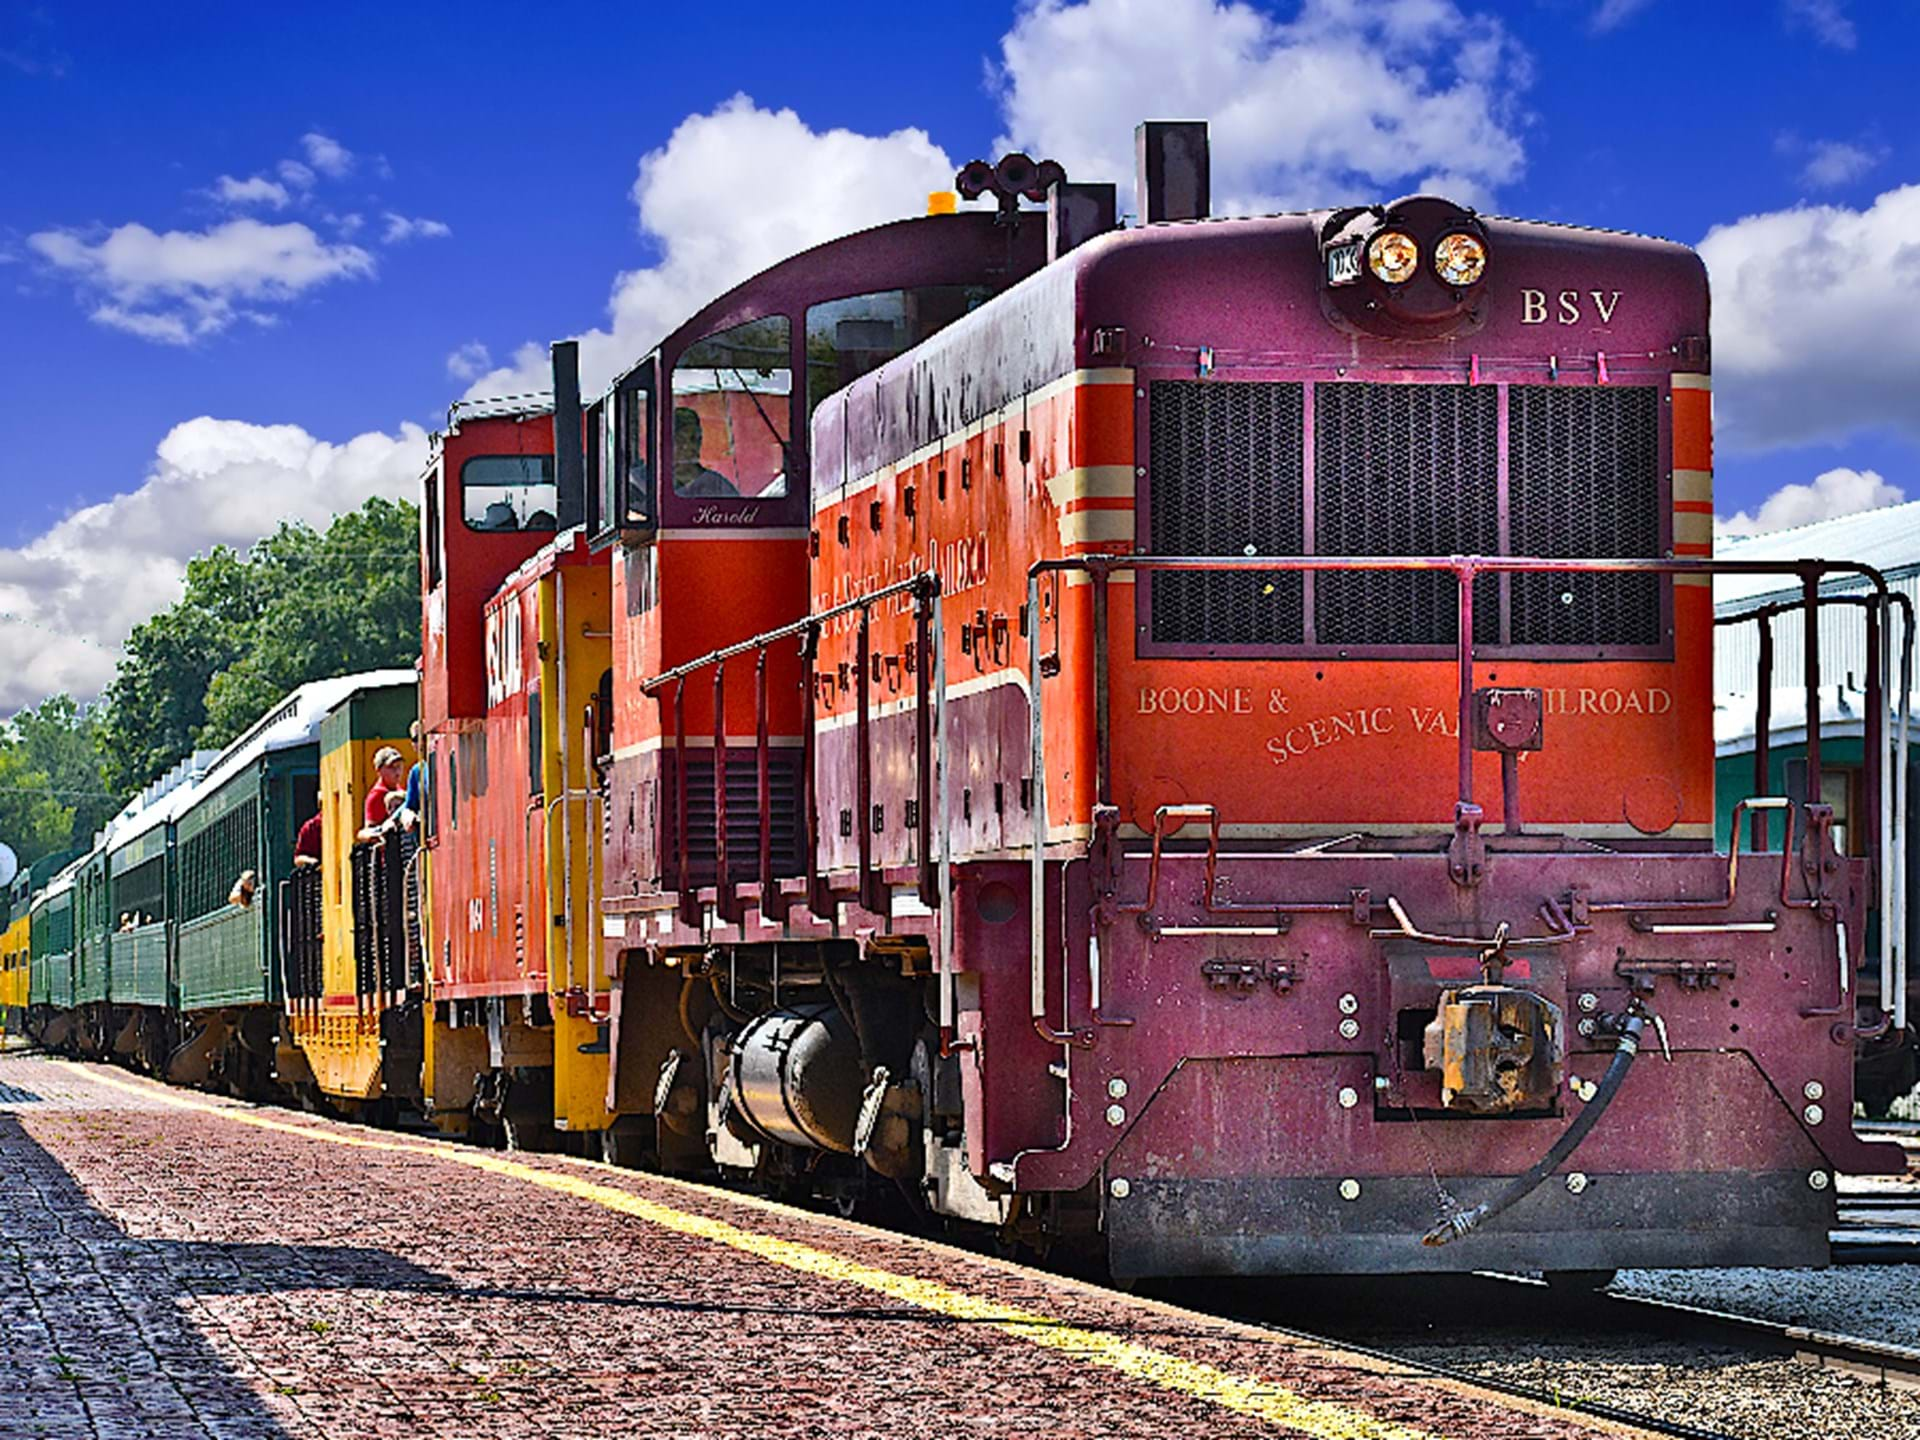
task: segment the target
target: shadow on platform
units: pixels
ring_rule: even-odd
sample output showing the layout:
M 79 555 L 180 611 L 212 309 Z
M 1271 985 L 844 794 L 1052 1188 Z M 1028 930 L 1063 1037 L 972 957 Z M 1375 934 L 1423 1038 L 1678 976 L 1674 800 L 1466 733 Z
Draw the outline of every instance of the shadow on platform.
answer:
M 192 1313 L 197 1297 L 304 1289 L 416 1290 L 446 1284 L 442 1277 L 386 1252 L 367 1248 L 136 1239 L 91 1201 L 60 1162 L 29 1135 L 15 1114 L 0 1112 L 0 1336 L 5 1336 L 5 1363 L 0 1365 L 0 1435 L 219 1434 L 275 1439 L 287 1434 L 263 1400 L 269 1379 L 249 1383 L 194 1322 Z

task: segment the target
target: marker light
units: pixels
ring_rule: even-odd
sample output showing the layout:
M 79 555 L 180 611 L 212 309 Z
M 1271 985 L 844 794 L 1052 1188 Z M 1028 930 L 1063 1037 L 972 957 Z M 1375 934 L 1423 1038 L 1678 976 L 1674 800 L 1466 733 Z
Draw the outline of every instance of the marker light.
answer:
M 1398 231 L 1386 231 L 1374 237 L 1367 247 L 1368 266 L 1375 277 L 1388 284 L 1400 284 L 1411 278 L 1417 270 L 1419 255 L 1418 246 L 1410 236 Z
M 1486 248 L 1477 237 L 1466 233 L 1455 233 L 1446 236 L 1439 241 L 1434 254 L 1434 269 L 1439 279 L 1449 287 L 1462 288 L 1478 281 L 1485 270 Z

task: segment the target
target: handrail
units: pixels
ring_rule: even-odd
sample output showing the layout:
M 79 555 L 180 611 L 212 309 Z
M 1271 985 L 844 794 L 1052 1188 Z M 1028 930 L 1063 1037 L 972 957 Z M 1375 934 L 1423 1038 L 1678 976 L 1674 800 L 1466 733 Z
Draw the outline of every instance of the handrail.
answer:
M 1061 1028 L 1052 1027 L 1045 1015 L 1043 865 L 1049 823 L 1043 782 L 1046 771 L 1043 680 L 1037 622 L 1039 582 L 1043 576 L 1075 572 L 1087 574 L 1094 584 L 1096 609 L 1103 610 L 1105 582 L 1114 571 L 1179 573 L 1245 571 L 1310 573 L 1348 571 L 1451 573 L 1458 588 L 1458 628 L 1454 646 L 1458 678 L 1458 783 L 1454 825 L 1476 830 L 1481 810 L 1474 804 L 1473 671 L 1475 660 L 1472 583 L 1482 574 L 1552 573 L 1694 575 L 1785 575 L 1800 578 L 1805 609 L 1817 614 L 1820 580 L 1833 575 L 1852 575 L 1872 586 L 1873 596 L 1857 598 L 1883 615 L 1893 600 L 1884 575 L 1875 567 L 1854 561 L 1669 558 L 1480 556 L 1166 556 L 1102 553 L 1041 559 L 1028 567 L 1031 768 L 1034 788 L 1030 962 L 1030 999 L 1034 1029 L 1050 1041 L 1070 1047 L 1079 1040 L 1068 1012 L 1068 994 L 1063 986 Z M 1808 756 L 1810 784 L 1817 784 L 1818 624 L 1809 624 L 1805 666 L 1810 718 Z M 1103 627 L 1095 646 L 1095 691 L 1100 723 L 1098 797 L 1104 803 L 1107 784 L 1105 695 L 1110 661 Z M 1904 963 L 1895 974 L 1883 954 L 1882 1008 L 1905 993 Z M 1870 740 L 1884 745 L 1887 717 L 1869 709 Z M 1903 923 L 1903 912 L 1884 910 L 1883 932 Z M 1821 827 L 1808 825 L 1808 845 L 1815 843 Z M 1783 869 L 1783 903 L 1805 905 L 1786 898 L 1787 870 Z M 1816 872 L 1809 879 L 1816 892 L 1823 880 Z M 1654 902 L 1633 908 L 1669 909 Z M 1901 710 L 1905 715 L 1908 695 L 1903 692 Z

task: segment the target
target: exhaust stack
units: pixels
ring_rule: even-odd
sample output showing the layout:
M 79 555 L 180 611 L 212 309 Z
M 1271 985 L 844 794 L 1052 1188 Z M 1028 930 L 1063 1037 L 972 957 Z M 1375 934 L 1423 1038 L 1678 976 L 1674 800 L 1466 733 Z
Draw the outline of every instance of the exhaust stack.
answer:
M 550 347 L 553 381 L 554 405 L 553 411 L 557 525 L 561 533 L 586 523 L 585 471 L 577 341 L 556 341 Z
M 1207 121 L 1144 121 L 1135 127 L 1138 197 L 1141 223 L 1207 219 L 1210 214 L 1210 168 Z

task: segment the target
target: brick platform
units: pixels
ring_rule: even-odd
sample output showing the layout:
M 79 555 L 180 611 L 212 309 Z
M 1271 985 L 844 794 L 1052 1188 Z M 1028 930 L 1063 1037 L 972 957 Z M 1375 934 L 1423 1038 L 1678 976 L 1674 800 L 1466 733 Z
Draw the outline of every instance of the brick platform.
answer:
M 506 1156 L 184 1094 L 104 1068 L 0 1053 L 0 1437 L 192 1437 L 859 1436 L 1202 1436 L 1301 1434 L 1357 1440 L 1618 1435 L 1630 1431 L 1531 1411 L 1485 1392 L 1396 1373 L 1392 1367 L 951 1250 L 741 1197 L 555 1157 Z

